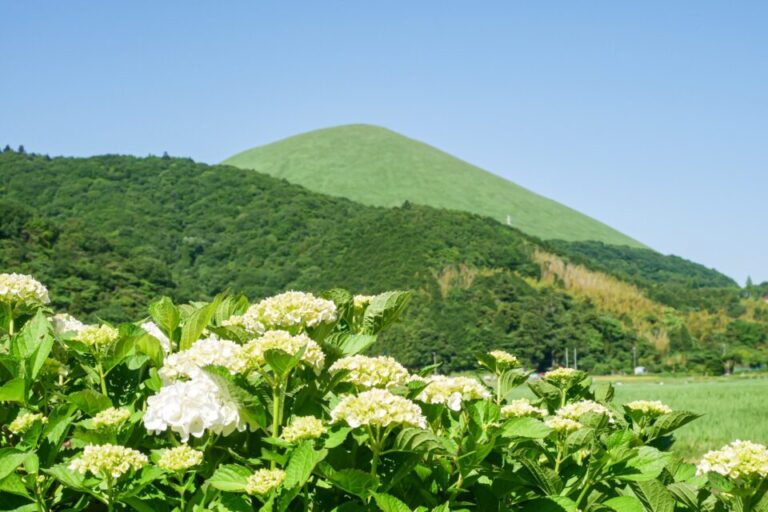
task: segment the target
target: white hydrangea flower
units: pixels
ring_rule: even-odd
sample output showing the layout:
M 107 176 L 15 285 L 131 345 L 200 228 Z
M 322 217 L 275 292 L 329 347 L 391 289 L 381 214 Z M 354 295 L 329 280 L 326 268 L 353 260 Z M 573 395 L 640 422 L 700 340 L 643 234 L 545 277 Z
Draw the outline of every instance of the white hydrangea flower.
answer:
M 94 429 L 100 430 L 103 429 L 108 429 L 116 427 L 127 421 L 131 415 L 131 411 L 126 408 L 120 408 L 110 407 L 98 413 L 92 418 L 91 423 Z
M 520 365 L 520 363 L 517 357 L 505 351 L 499 350 L 493 350 L 488 353 L 495 359 L 498 364 L 505 366 L 516 367 Z
M 292 336 L 289 332 L 280 330 L 266 331 L 260 338 L 249 341 L 242 348 L 242 356 L 243 364 L 248 368 L 257 368 L 266 364 L 264 354 L 269 350 L 279 349 L 293 356 L 306 346 L 301 360 L 314 369 L 317 374 L 321 371 L 325 363 L 325 356 L 320 347 L 314 340 L 303 334 Z
M 198 465 L 202 463 L 204 454 L 200 451 L 194 449 L 185 444 L 174 448 L 165 450 L 164 451 L 156 464 L 161 468 L 168 471 L 182 471 Z
M 102 445 L 87 445 L 82 452 L 81 456 L 72 460 L 69 465 L 69 469 L 84 474 L 88 472 L 103 478 L 108 476 L 118 478 L 131 470 L 138 470 L 148 463 L 148 458 L 139 451 L 119 445 L 106 444 Z
M 235 430 L 243 431 L 246 427 L 245 422 L 240 418 L 237 405 L 216 383 L 205 375 L 202 374 L 188 381 L 179 381 L 162 387 L 159 392 L 147 399 L 147 409 L 144 416 L 144 427 L 151 433 L 159 433 L 169 429 L 179 434 L 183 443 L 187 442 L 190 436 L 201 438 L 207 430 L 217 434 L 228 435 Z
M 661 416 L 672 412 L 671 408 L 660 401 L 637 400 L 624 404 L 629 409 L 635 411 L 639 411 L 648 416 Z
M 613 423 L 614 417 L 611 411 L 603 405 L 590 400 L 584 400 L 568 404 L 567 404 L 556 411 L 556 416 L 577 421 L 584 415 L 588 413 L 592 413 L 598 415 L 603 415 L 608 417 L 610 422 Z
M 279 469 L 259 469 L 248 477 L 246 485 L 246 493 L 253 495 L 265 495 L 280 486 L 284 480 L 286 475 L 284 471 Z
M 67 333 L 73 333 L 78 334 L 87 327 L 87 326 L 74 317 L 66 313 L 59 313 L 49 318 L 49 319 L 52 324 L 55 333 L 60 336 Z
M 435 375 L 427 379 L 428 384 L 419 394 L 416 399 L 422 402 L 430 404 L 443 404 L 452 410 L 459 411 L 461 408 L 462 401 L 467 400 L 487 399 L 491 396 L 489 391 L 476 379 L 465 377 L 451 377 L 440 375 Z
M 557 385 L 569 384 L 584 376 L 582 371 L 571 368 L 567 368 L 563 367 L 552 370 L 544 374 L 544 379 L 554 383 Z
M 332 301 L 315 297 L 310 293 L 290 291 L 263 300 L 251 306 L 244 315 L 240 323 L 245 330 L 252 334 L 261 334 L 267 330 L 287 330 L 295 332 L 298 328 L 313 327 L 322 323 L 328 323 L 336 321 L 336 306 Z
M 536 417 L 541 418 L 548 415 L 548 411 L 546 409 L 533 406 L 528 399 L 523 398 L 523 399 L 514 400 L 501 408 L 501 414 L 503 418 L 520 417 Z
M 411 379 L 407 369 L 393 358 L 388 356 L 370 357 L 361 354 L 342 358 L 335 362 L 329 369 L 330 374 L 345 370 L 349 372 L 344 378 L 345 381 L 361 387 L 370 388 L 378 387 L 385 388 L 404 385 Z
M 316 439 L 326 433 L 327 430 L 321 419 L 312 416 L 305 416 L 301 417 L 295 417 L 283 431 L 282 436 L 283 440 L 292 443 L 308 439 Z
M 755 477 L 763 478 L 768 477 L 768 448 L 764 445 L 748 441 L 737 440 L 720 449 L 707 452 L 697 466 L 697 476 L 709 473 L 717 473 L 733 480 L 747 479 Z
M 78 332 L 74 339 L 95 348 L 103 348 L 113 343 L 119 336 L 119 331 L 111 326 L 104 324 L 100 325 L 88 325 Z
M 157 325 L 153 322 L 146 322 L 141 324 L 141 328 L 150 335 L 159 341 L 164 353 L 167 354 L 171 352 L 171 344 L 169 339 Z
M 41 413 L 33 413 L 28 412 L 20 414 L 12 421 L 8 427 L 10 431 L 17 435 L 19 435 L 29 430 L 36 422 L 47 423 L 47 418 Z
M 386 390 L 376 388 L 358 394 L 344 397 L 331 412 L 332 422 L 345 421 L 352 429 L 364 425 L 385 427 L 391 425 L 403 425 L 426 428 L 426 420 L 419 406 L 410 400 L 393 394 Z
M 46 287 L 29 275 L 14 273 L 0 273 L 0 301 L 9 304 L 22 304 L 28 306 L 47 304 L 50 302 L 48 291 Z
M 566 434 L 573 432 L 582 428 L 582 424 L 575 420 L 566 418 L 559 416 L 555 416 L 545 419 L 545 425 L 557 432 Z
M 364 310 L 370 303 L 375 297 L 370 295 L 354 295 L 353 300 L 353 306 L 355 310 L 360 311 Z
M 232 374 L 244 372 L 246 365 L 243 355 L 243 347 L 230 340 L 222 340 L 213 335 L 196 341 L 189 349 L 174 353 L 165 358 L 163 367 L 157 372 L 165 384 L 183 377 L 196 378 L 204 374 L 202 368 L 208 365 L 216 365 L 226 367 Z

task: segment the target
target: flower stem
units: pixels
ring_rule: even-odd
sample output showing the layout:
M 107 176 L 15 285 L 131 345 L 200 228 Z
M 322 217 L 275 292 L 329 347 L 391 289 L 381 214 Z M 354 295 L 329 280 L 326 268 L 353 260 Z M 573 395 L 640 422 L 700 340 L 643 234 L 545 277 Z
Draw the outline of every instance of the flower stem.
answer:
M 281 420 L 282 383 L 278 380 L 273 387 L 273 408 L 272 413 L 273 417 L 272 428 L 272 436 L 276 441 L 279 437 L 279 432 Z M 271 468 L 276 469 L 276 460 L 271 460 Z
M 100 382 L 101 390 L 103 395 L 108 396 L 108 393 L 106 383 L 106 376 L 103 370 L 102 364 L 99 358 L 97 358 L 97 370 L 100 378 Z

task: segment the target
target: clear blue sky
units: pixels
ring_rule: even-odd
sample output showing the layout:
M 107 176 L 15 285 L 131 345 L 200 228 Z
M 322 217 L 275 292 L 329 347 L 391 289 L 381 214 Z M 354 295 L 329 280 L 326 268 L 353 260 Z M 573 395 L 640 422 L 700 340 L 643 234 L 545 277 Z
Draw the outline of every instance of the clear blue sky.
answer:
M 213 164 L 240 150 L 314 128 L 356 122 L 379 124 L 424 141 L 597 218 L 663 252 L 677 254 L 719 269 L 737 279 L 768 279 L 768 2 L 647 1 L 643 2 L 489 2 L 402 1 L 360 2 L 61 1 L 5 0 L 0 5 L 0 144 L 24 145 L 32 151 L 57 155 L 116 153 L 182 155 Z

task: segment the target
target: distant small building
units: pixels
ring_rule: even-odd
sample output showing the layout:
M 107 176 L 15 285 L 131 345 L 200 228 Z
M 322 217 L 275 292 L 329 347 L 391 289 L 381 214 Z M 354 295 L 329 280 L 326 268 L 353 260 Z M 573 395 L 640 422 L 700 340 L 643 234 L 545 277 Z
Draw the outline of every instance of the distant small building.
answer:
M 647 372 L 646 368 L 642 366 L 638 366 L 634 368 L 634 375 L 645 375 Z

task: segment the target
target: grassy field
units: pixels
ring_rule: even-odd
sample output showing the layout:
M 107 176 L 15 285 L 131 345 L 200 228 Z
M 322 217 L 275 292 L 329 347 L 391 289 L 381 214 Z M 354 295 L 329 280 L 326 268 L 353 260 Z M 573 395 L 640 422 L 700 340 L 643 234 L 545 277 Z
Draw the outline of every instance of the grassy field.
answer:
M 399 206 L 405 201 L 441 208 L 467 211 L 492 217 L 506 224 L 509 215 L 513 226 L 543 239 L 595 240 L 613 244 L 643 247 L 640 243 L 604 224 L 554 201 L 534 193 L 509 181 L 456 158 L 433 147 L 380 127 L 365 125 L 349 125 L 310 132 L 242 152 L 227 159 L 222 163 L 244 168 L 257 170 L 329 195 L 345 197 L 365 204 L 390 207 Z
M 623 377 L 619 378 L 596 378 L 596 386 L 612 381 L 616 389 L 616 403 L 624 403 L 639 399 L 660 400 L 674 408 L 692 411 L 705 416 L 679 430 L 674 450 L 687 459 L 696 459 L 707 450 L 719 447 L 735 439 L 750 440 L 768 444 L 768 378 L 691 378 Z

